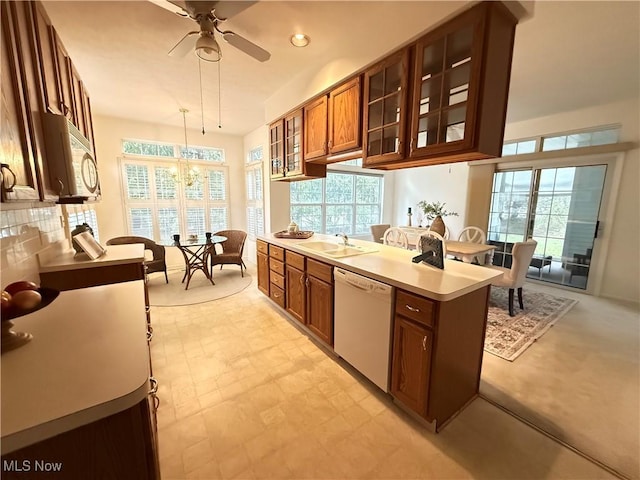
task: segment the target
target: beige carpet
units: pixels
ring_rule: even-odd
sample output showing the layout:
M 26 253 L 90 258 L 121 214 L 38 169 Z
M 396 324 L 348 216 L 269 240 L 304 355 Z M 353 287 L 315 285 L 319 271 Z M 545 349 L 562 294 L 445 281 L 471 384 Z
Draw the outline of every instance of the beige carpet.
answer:
M 640 354 L 639 305 L 563 290 L 540 284 L 526 284 L 525 293 L 535 290 L 555 296 L 574 298 L 579 302 L 572 308 L 530 348 L 513 363 L 492 355 L 484 355 L 480 388 L 481 395 L 498 403 L 558 438 L 631 479 L 640 479 Z M 593 478 L 576 474 L 573 478 Z
M 560 318 L 576 304 L 576 300 L 555 296 L 539 292 L 525 290 L 523 296 L 525 310 L 520 310 L 516 294 L 514 302 L 515 317 L 510 317 L 508 309 L 508 289 L 502 288 L 493 288 L 491 292 L 485 341 L 485 351 L 509 361 L 513 361 L 533 343 L 539 338 Z
M 216 285 L 212 285 L 202 272 L 194 272 L 188 290 L 185 290 L 186 281 L 181 283 L 184 274 L 182 270 L 169 272 L 169 283 L 166 285 L 164 276 L 160 274 L 154 274 L 150 276 L 148 287 L 151 306 L 179 306 L 190 305 L 208 302 L 233 295 L 242 291 L 251 284 L 252 278 L 245 270 L 243 278 L 238 266 L 225 266 L 221 271 L 218 267 L 214 269 L 213 278 Z

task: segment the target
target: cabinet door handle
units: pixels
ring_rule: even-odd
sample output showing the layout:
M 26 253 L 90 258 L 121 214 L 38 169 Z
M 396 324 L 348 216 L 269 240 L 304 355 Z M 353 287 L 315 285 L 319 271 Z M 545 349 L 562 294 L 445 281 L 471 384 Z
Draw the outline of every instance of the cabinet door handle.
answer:
M 155 410 L 159 410 L 158 409 L 160 405 L 160 399 L 157 395 L 153 395 L 153 399 L 154 407 Z
M 306 287 L 309 287 L 309 281 L 308 277 L 306 277 L 305 282 Z
M 410 153 L 413 152 L 414 139 L 412 138 L 411 137 L 410 143 L 410 147 L 409 149 Z
M 425 335 L 423 338 L 422 344 L 424 352 L 425 351 L 427 350 L 427 346 L 426 344 L 427 340 L 427 336 Z
M 145 313 L 148 313 L 146 314 L 150 313 L 150 306 L 145 306 Z
M 305 277 L 303 276 L 301 276 L 299 280 L 299 283 L 302 285 L 306 284 L 305 283 Z
M 328 145 L 328 149 L 331 149 L 332 147 L 332 142 L 333 141 L 329 140 Z
M 153 337 L 153 330 L 151 326 L 148 326 L 147 333 L 147 341 L 150 343 Z
M 0 171 L 2 175 L 2 184 L 1 184 L 3 192 L 13 192 L 13 188 L 15 187 L 17 180 L 15 173 L 11 170 L 10 165 L 5 163 L 0 163 Z M 9 180 L 9 174 L 12 177 Z M 8 172 L 8 176 L 6 172 Z
M 413 312 L 419 313 L 421 309 L 413 307 L 407 304 L 404 306 L 409 310 Z
M 158 389 L 158 381 L 153 377 L 149 377 L 149 380 L 151 385 L 151 389 L 148 393 L 150 394 L 148 395 L 154 395 L 157 393 Z

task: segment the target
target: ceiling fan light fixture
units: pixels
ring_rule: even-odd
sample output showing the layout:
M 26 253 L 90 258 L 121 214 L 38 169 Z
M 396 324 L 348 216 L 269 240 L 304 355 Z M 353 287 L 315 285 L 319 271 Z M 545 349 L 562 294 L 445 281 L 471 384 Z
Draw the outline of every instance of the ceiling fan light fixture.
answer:
M 305 34 L 299 33 L 298 33 L 291 36 L 290 39 L 291 44 L 296 47 L 306 47 L 310 42 L 310 37 Z
M 216 62 L 220 61 L 222 54 L 220 47 L 213 35 L 208 32 L 202 32 L 196 42 L 195 51 L 197 56 L 204 61 L 212 62 Z

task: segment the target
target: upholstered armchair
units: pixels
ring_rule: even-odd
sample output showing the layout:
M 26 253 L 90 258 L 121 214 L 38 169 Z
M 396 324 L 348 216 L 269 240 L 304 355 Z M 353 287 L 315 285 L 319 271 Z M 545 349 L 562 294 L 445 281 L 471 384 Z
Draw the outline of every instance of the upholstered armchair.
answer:
M 241 270 L 241 277 L 246 267 L 242 258 L 244 245 L 246 240 L 247 234 L 246 232 L 239 230 L 225 230 L 214 233 L 217 236 L 223 236 L 227 238 L 227 240 L 221 243 L 222 249 L 222 253 L 212 252 L 210 256 L 211 260 L 211 268 L 213 271 L 213 266 L 220 265 L 220 270 L 224 264 L 232 264 L 239 265 Z
M 525 242 L 517 242 L 513 244 L 511 268 L 507 268 L 493 265 L 488 267 L 502 271 L 503 275 L 492 281 L 492 285 L 509 289 L 509 312 L 510 316 L 515 316 L 513 304 L 514 300 L 514 290 L 517 289 L 520 309 L 524 309 L 522 288 L 525 282 L 527 272 L 537 244 L 535 240 L 530 239 Z
M 152 260 L 145 260 L 144 264 L 147 268 L 147 273 L 164 272 L 166 283 L 168 283 L 167 268 L 165 258 L 166 254 L 165 247 L 154 242 L 154 241 L 144 237 L 134 236 L 123 236 L 119 237 L 115 237 L 107 241 L 107 245 L 112 245 L 135 244 L 139 243 L 144 244 L 146 250 L 152 251 Z

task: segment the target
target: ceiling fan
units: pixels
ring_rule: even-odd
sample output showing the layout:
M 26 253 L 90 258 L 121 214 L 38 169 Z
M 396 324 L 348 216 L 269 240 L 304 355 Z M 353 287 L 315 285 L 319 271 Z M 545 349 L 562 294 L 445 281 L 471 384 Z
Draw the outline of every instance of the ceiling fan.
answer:
M 270 53 L 247 39 L 229 30 L 222 30 L 221 25 L 229 18 L 257 2 L 253 1 L 226 1 L 164 0 L 150 0 L 154 3 L 181 16 L 191 18 L 199 25 L 199 29 L 187 33 L 169 52 L 169 56 L 184 56 L 189 52 L 194 50 L 198 57 L 205 61 L 218 62 L 223 55 L 215 37 L 216 32 L 228 43 L 261 62 L 269 60 Z

